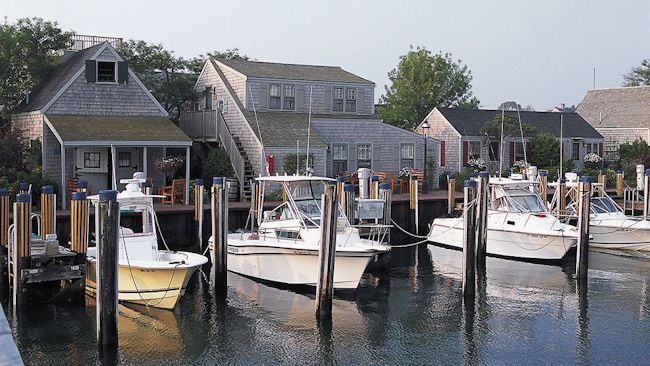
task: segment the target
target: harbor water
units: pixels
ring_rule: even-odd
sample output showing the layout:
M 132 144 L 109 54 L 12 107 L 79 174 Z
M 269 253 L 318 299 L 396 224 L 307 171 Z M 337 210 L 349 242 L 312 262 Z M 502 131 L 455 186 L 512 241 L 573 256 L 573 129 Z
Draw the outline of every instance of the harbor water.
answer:
M 479 281 L 475 304 L 463 304 L 461 297 L 461 252 L 422 245 L 413 248 L 394 250 L 390 269 L 384 275 L 366 275 L 356 295 L 334 299 L 332 324 L 317 324 L 314 314 L 314 295 L 270 286 L 229 272 L 227 300 L 215 300 L 207 282 L 207 273 L 196 272 L 186 293 L 174 311 L 151 309 L 139 306 L 119 305 L 119 345 L 116 352 L 98 352 L 95 335 L 95 305 L 90 297 L 85 306 L 66 304 L 38 305 L 7 316 L 21 354 L 27 365 L 80 365 L 103 364 L 144 365 L 315 365 L 320 364 L 425 365 L 618 364 L 641 365 L 650 363 L 650 257 L 591 252 L 587 296 L 578 296 L 573 275 L 576 266 L 569 261 L 561 266 L 542 265 L 488 258 L 486 276 Z

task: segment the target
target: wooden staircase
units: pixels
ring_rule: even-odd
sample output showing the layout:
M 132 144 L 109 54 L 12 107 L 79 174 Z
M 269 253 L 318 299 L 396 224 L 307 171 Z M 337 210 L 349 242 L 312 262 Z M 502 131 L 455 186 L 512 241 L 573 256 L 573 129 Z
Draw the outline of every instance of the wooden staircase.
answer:
M 255 174 L 249 158 L 246 153 L 240 140 L 238 136 L 233 136 L 233 139 L 238 150 L 244 161 L 244 175 L 243 184 L 240 190 L 242 196 L 241 199 L 244 200 L 250 200 L 252 196 L 251 181 L 255 176 Z

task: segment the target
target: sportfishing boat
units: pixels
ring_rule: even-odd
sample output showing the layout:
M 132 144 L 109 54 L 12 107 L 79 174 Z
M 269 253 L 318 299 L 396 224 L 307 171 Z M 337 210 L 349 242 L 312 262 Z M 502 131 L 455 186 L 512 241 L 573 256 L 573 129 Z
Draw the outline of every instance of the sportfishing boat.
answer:
M 295 175 L 293 176 L 272 176 L 256 178 L 262 193 L 268 185 L 280 186 L 285 194 L 286 200 L 272 210 L 263 212 L 257 219 L 259 226 L 254 232 L 242 232 L 227 235 L 227 270 L 252 278 L 289 285 L 316 286 L 319 268 L 319 254 L 321 235 L 321 196 L 326 184 L 335 183 L 334 179 L 324 177 Z M 367 266 L 372 260 L 377 260 L 378 256 L 389 251 L 389 247 L 382 244 L 378 240 L 364 239 L 360 237 L 358 228 L 353 227 L 341 208 L 337 223 L 335 268 L 333 288 L 352 290 L 356 289 Z M 260 201 L 258 207 L 263 207 L 263 192 Z M 211 237 L 209 241 L 210 251 L 214 245 Z
M 537 182 L 524 179 L 518 175 L 511 178 L 490 178 L 489 187 L 491 199 L 488 206 L 487 229 L 487 255 L 497 256 L 523 260 L 538 261 L 560 261 L 577 241 L 578 233 L 575 227 L 561 223 L 556 217 L 550 214 L 537 193 Z M 455 248 L 463 249 L 463 217 L 458 218 L 440 218 L 434 219 L 428 238 L 432 242 Z
M 117 194 L 117 200 L 121 214 L 128 213 L 142 214 L 142 225 L 141 230 L 134 230 L 130 228 L 120 227 L 118 235 L 119 245 L 118 278 L 118 300 L 159 308 L 173 309 L 179 299 L 184 293 L 188 282 L 193 273 L 208 260 L 205 256 L 188 252 L 178 252 L 167 249 L 163 250 L 158 249 L 158 238 L 157 234 L 160 230 L 155 212 L 153 208 L 153 199 L 160 196 L 148 195 L 141 192 L 141 186 L 146 180 L 142 178 L 142 173 L 134 173 L 134 179 L 126 179 L 119 181 L 126 184 L 125 190 Z M 90 294 L 94 294 L 96 290 L 96 247 L 89 247 L 87 254 L 89 267 L 87 278 L 87 290 Z M 98 195 L 88 197 L 93 202 L 97 202 Z
M 594 183 L 593 188 L 590 207 L 590 224 L 589 231 L 591 238 L 588 246 L 595 248 L 617 249 L 643 251 L 650 251 L 650 221 L 639 217 L 626 216 L 623 210 L 603 189 L 601 183 Z M 567 212 L 570 218 L 577 217 L 577 202 L 571 202 L 567 207 Z M 577 184 L 574 186 L 571 182 L 567 182 L 568 194 L 566 195 L 571 196 L 571 190 L 577 189 Z

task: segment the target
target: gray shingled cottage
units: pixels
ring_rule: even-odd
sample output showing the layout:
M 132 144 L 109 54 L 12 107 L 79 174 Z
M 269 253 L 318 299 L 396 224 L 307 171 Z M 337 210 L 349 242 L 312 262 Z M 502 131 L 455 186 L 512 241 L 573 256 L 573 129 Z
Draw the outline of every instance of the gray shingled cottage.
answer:
M 195 91 L 203 96 L 193 104 L 193 111 L 181 114 L 181 128 L 196 140 L 216 142 L 223 145 L 228 152 L 237 177 L 246 191 L 249 179 L 259 174 L 284 174 L 283 163 L 287 154 L 305 154 L 309 142 L 309 151 L 314 157 L 314 174 L 334 176 L 342 172 L 354 172 L 357 168 L 366 167 L 376 171 L 395 173 L 407 166 L 423 170 L 424 140 L 421 135 L 385 123 L 374 113 L 374 83 L 337 67 L 287 64 L 236 60 L 212 59 L 206 62 L 195 86 Z M 435 161 L 438 154 L 437 140 L 430 138 L 428 146 L 429 161 Z
M 501 114 L 500 110 L 441 108 L 434 108 L 416 130 L 421 134 L 423 122 L 427 121 L 430 127 L 429 135 L 440 141 L 440 153 L 439 160 L 441 169 L 454 172 L 458 172 L 468 166 L 468 161 L 473 158 L 483 158 L 491 170 L 498 170 L 500 154 L 500 137 L 488 139 L 481 133 L 481 129 L 484 124 Z M 522 123 L 534 126 L 538 132 L 548 132 L 560 139 L 560 119 L 563 114 L 564 123 L 562 144 L 564 155 L 574 160 L 576 168 L 582 168 L 584 155 L 591 152 L 603 156 L 603 137 L 580 116 L 576 113 L 539 112 L 531 111 L 520 111 Z M 519 134 L 508 138 L 504 141 L 503 168 L 511 167 L 517 161 L 524 159 L 524 150 L 529 157 L 531 147 L 530 136 L 524 136 L 523 143 Z M 517 111 L 506 111 L 505 114 L 518 119 Z
M 618 158 L 617 152 L 620 144 L 632 142 L 637 139 L 643 139 L 650 144 L 650 86 L 640 86 L 636 87 L 625 87 L 605 89 L 590 89 L 578 106 L 576 111 L 600 133 L 605 137 L 604 145 L 605 157 L 609 160 L 614 160 Z
M 48 79 L 26 99 L 12 119 L 13 128 L 21 130 L 28 139 L 41 141 L 42 145 L 42 164 L 44 172 L 52 179 L 60 183 L 60 198 L 65 209 L 67 179 L 76 178 L 88 181 L 94 193 L 104 189 L 117 187 L 121 178 L 131 177 L 134 171 L 143 171 L 156 187 L 164 183 L 162 175 L 153 165 L 154 161 L 165 155 L 168 147 L 185 149 L 188 162 L 192 141 L 168 118 L 168 114 L 132 71 L 109 42 L 103 42 L 76 52 L 68 52 L 62 62 Z

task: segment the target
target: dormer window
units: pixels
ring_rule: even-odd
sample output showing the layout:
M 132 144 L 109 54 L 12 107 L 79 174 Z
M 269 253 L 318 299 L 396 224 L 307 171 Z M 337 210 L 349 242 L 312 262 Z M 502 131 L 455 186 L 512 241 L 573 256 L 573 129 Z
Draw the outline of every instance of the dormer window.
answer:
M 283 85 L 284 92 L 283 107 L 284 110 L 295 110 L 295 86 L 293 85 Z
M 332 110 L 335 111 L 341 112 L 343 111 L 344 99 L 344 89 L 342 88 L 334 88 L 333 91 L 333 99 Z
M 280 84 L 271 84 L 269 88 L 269 109 L 280 109 L 281 107 L 281 91 Z
M 346 92 L 345 111 L 348 112 L 356 112 L 356 89 L 352 88 L 346 88 Z
M 97 82 L 116 82 L 116 62 L 107 62 L 97 61 Z

